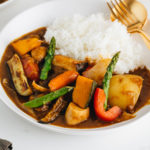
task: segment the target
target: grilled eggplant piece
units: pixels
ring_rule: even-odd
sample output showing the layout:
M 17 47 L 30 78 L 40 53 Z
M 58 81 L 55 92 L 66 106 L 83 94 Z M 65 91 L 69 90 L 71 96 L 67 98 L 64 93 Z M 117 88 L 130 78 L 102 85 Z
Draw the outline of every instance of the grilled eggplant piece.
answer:
M 44 112 L 48 110 L 49 108 L 50 107 L 46 104 L 44 104 L 44 105 L 37 108 L 34 108 L 35 111 L 40 112 Z
M 8 65 L 10 70 L 13 82 L 16 89 L 19 94 L 23 96 L 28 96 L 32 94 L 32 91 L 28 83 L 27 79 L 25 75 L 21 61 L 18 55 L 16 54 L 14 54 L 12 58 L 8 61 L 7 62 Z
M 49 123 L 54 121 L 59 115 L 62 110 L 67 106 L 67 102 L 64 100 L 63 99 L 61 96 L 60 98 L 58 98 L 56 102 L 53 106 L 52 108 L 45 117 L 40 120 L 41 123 Z
M 63 68 L 67 70 L 71 70 L 75 71 L 80 72 L 84 70 L 85 70 L 85 69 L 88 64 L 87 62 L 76 60 L 72 58 L 66 56 L 60 55 L 55 55 L 53 61 L 53 65 Z

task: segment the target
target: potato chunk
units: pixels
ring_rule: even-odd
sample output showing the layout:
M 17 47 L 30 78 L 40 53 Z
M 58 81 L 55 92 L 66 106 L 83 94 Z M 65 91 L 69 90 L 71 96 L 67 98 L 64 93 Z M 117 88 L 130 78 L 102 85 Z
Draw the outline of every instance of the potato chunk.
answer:
M 123 109 L 123 110 L 127 110 L 132 111 L 134 108 L 135 104 L 136 104 L 140 94 L 142 86 L 143 81 L 142 77 L 135 75 L 117 75 L 113 76 L 110 82 L 109 97 L 109 102 L 111 106 L 115 106 L 116 105 Z
M 72 125 L 76 125 L 88 119 L 90 112 L 89 107 L 88 107 L 85 109 L 83 109 L 79 107 L 72 102 L 71 102 L 68 107 L 65 114 L 65 117 L 67 124 Z

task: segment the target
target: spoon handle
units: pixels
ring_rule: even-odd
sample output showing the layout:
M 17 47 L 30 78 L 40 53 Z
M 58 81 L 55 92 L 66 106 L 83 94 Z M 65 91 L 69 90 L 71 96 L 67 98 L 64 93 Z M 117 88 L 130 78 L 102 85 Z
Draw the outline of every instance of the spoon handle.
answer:
M 150 50 L 150 36 L 146 34 L 143 30 L 139 29 L 134 29 L 133 33 L 134 32 L 135 32 L 139 33 L 142 37 L 145 43 Z

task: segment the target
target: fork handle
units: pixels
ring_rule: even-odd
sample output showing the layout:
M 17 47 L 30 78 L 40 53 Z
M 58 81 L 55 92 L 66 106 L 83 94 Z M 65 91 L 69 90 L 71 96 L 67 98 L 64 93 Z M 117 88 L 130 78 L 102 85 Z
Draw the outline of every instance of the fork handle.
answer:
M 150 50 L 150 36 L 146 34 L 143 30 L 139 29 L 135 29 L 135 32 L 139 33 L 142 37 L 145 43 Z

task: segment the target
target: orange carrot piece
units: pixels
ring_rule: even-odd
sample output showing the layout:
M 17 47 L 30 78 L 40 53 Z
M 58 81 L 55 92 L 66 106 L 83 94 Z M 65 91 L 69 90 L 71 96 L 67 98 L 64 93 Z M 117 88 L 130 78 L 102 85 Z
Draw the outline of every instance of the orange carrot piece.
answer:
M 78 72 L 74 71 L 67 71 L 59 75 L 50 81 L 48 85 L 51 91 L 54 91 L 63 87 L 71 83 L 76 80 L 79 74 Z

